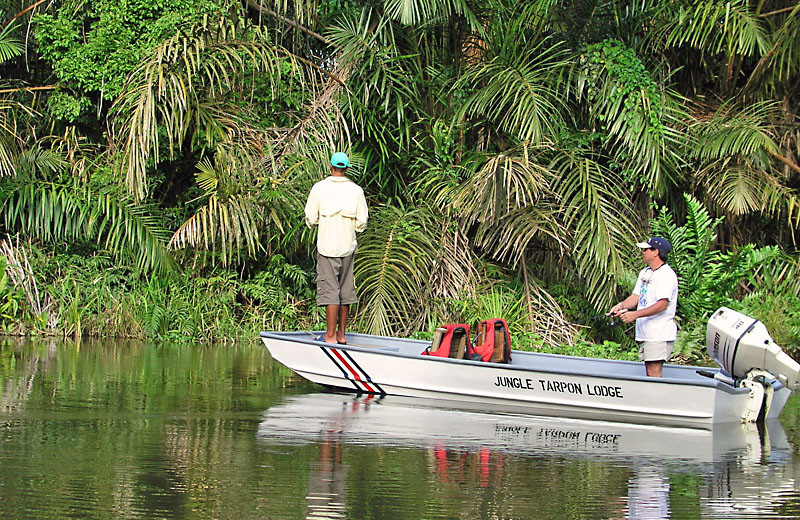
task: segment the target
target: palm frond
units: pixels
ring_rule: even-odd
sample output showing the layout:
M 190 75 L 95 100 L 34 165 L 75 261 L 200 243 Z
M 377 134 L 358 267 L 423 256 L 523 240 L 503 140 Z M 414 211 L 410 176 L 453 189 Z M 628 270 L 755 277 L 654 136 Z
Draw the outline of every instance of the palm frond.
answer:
M 196 183 L 204 192 L 201 198 L 204 202 L 175 232 L 167 245 L 171 249 L 191 248 L 218 251 L 223 265 L 229 264 L 234 255 L 239 256 L 244 249 L 251 257 L 264 248 L 261 237 L 266 236 L 268 241 L 285 243 L 297 232 L 300 225 L 305 230 L 305 224 L 295 216 L 301 212 L 310 186 L 321 176 L 321 171 L 327 163 L 326 150 L 318 146 L 320 153 L 302 159 L 284 170 L 270 170 L 264 167 L 263 162 L 240 149 L 234 142 L 217 146 L 213 159 L 205 157 L 197 164 Z M 353 162 L 359 162 L 354 155 Z
M 748 92 L 763 84 L 758 81 L 767 74 L 772 85 L 782 82 L 790 83 L 800 72 L 800 64 L 798 58 L 800 54 L 800 40 L 797 36 L 800 31 L 800 2 L 788 14 L 779 28 L 772 33 L 772 43 L 770 49 L 762 55 L 743 89 Z
M 0 64 L 20 55 L 24 52 L 24 47 L 22 43 L 13 33 L 17 27 L 17 23 L 11 23 L 0 29 Z
M 569 250 L 568 231 L 562 224 L 560 220 L 562 216 L 560 207 L 551 200 L 545 200 L 510 212 L 492 224 L 480 224 L 477 228 L 475 234 L 475 244 L 482 248 L 490 253 L 492 257 L 505 262 L 512 267 L 516 267 L 522 258 L 525 251 L 533 245 L 545 246 L 556 250 L 563 254 Z
M 800 255 L 794 255 L 780 254 L 756 268 L 751 275 L 751 279 L 760 289 L 769 291 L 774 294 L 788 293 L 796 297 L 800 296 Z
M 88 180 L 97 169 L 106 164 L 107 151 L 105 147 L 93 142 L 81 133 L 78 127 L 69 126 L 63 129 L 63 133 L 47 135 L 40 139 L 40 145 L 37 149 L 46 150 L 50 153 L 37 152 L 35 160 L 32 165 L 31 171 L 35 170 L 41 172 L 69 171 L 73 181 L 77 183 Z M 37 178 L 47 178 L 40 175 L 36 175 Z
M 442 206 L 445 202 L 442 197 L 447 198 L 463 217 L 470 221 L 492 224 L 512 211 L 534 204 L 545 192 L 549 191 L 547 173 L 546 169 L 528 159 L 529 150 L 527 146 L 490 156 L 483 165 L 474 174 L 467 176 L 460 186 L 450 193 L 440 190 L 436 203 Z
M 480 28 L 480 24 L 469 3 L 464 0 L 386 0 L 384 4 L 387 15 L 405 25 L 417 25 L 428 24 L 433 19 L 437 19 L 443 22 L 452 23 L 452 18 L 457 15 L 467 20 L 471 29 L 475 30 Z
M 800 225 L 800 194 L 782 183 L 780 179 L 769 171 L 762 169 L 761 165 L 734 158 L 728 158 L 712 162 L 701 169 L 695 177 L 706 194 L 706 200 L 710 205 L 715 206 L 732 215 L 744 215 L 760 212 L 770 214 L 778 220 L 784 220 L 790 228 Z
M 478 274 L 474 265 L 475 258 L 471 249 L 467 232 L 448 216 L 440 213 L 431 214 L 432 228 L 437 231 L 439 235 L 434 234 L 436 245 L 425 293 L 425 300 L 430 302 L 435 301 L 441 301 L 462 296 L 470 297 L 474 295 L 478 281 Z
M 84 236 L 87 229 L 87 221 L 81 217 L 90 211 L 85 194 L 63 186 L 48 182 L 26 182 L 15 184 L 7 194 L 3 202 L 5 226 L 11 229 L 20 229 L 44 241 L 48 241 L 58 238 L 76 238 Z
M 150 161 L 159 162 L 159 128 L 163 128 L 168 139 L 170 152 L 180 148 L 190 130 L 204 145 L 212 147 L 220 141 L 230 140 L 247 132 L 250 128 L 227 107 L 216 99 L 228 91 L 236 81 L 235 75 L 246 70 L 265 72 L 272 82 L 280 81 L 282 60 L 292 61 L 286 52 L 267 43 L 255 33 L 243 33 L 241 29 L 223 22 L 215 31 L 206 28 L 195 28 L 196 32 L 186 36 L 180 34 L 166 41 L 155 50 L 150 58 L 131 74 L 111 113 L 114 135 L 119 135 L 120 147 L 119 155 L 126 186 L 135 199 L 140 200 L 145 194 L 146 168 Z
M 764 181 L 763 188 L 761 192 L 763 198 L 761 209 L 773 215 L 779 221 L 785 219 L 786 225 L 792 228 L 800 227 L 800 193 L 796 190 L 785 186 L 776 179 L 764 175 L 761 180 Z
M 455 116 L 455 120 L 461 120 L 465 115 L 483 121 L 519 140 L 537 144 L 543 142 L 548 134 L 553 134 L 562 124 L 563 97 L 560 88 L 560 75 L 567 65 L 566 53 L 560 44 L 541 40 L 531 44 L 523 40 L 509 40 L 501 42 L 502 48 L 493 51 L 499 54 L 486 62 L 480 62 L 472 65 L 454 86 L 454 90 L 474 88 L 473 92 Z
M 746 163 L 741 163 L 730 160 L 721 160 L 711 163 L 700 171 L 696 177 L 697 181 L 705 188 L 709 200 L 729 213 L 735 215 L 743 215 L 761 210 L 764 204 L 764 198 L 774 185 L 766 172 Z
M 0 96 L 0 177 L 17 173 L 14 164 L 15 158 L 20 152 L 20 140 L 17 129 L 17 111 L 22 105 L 4 96 Z
M 401 54 L 402 45 L 390 18 L 381 16 L 370 8 L 365 8 L 358 19 L 346 16 L 339 24 L 329 30 L 329 38 L 338 47 L 337 66 L 346 72 L 348 98 L 340 100 L 347 119 L 377 141 L 408 143 L 407 131 L 393 132 L 387 121 L 382 123 L 382 119 L 389 120 L 397 127 L 406 127 L 406 109 L 416 96 L 414 89 L 415 82 L 408 80 L 416 74 L 417 62 L 410 56 Z M 374 117 L 379 113 L 381 117 Z
M 262 11 L 266 9 L 270 11 L 273 16 L 278 15 L 286 17 L 300 24 L 305 24 L 317 17 L 320 6 L 320 2 L 316 0 L 311 1 L 307 0 L 248 0 L 252 5 L 260 8 Z
M 664 195 L 671 184 L 677 147 L 682 143 L 679 135 L 672 128 L 676 123 L 679 101 L 674 93 L 664 88 L 651 77 L 650 73 L 633 49 L 616 40 L 606 40 L 588 46 L 573 77 L 578 102 L 588 106 L 587 117 L 592 130 L 608 136 L 607 142 L 608 152 L 620 165 L 620 169 L 628 171 L 627 176 L 630 180 L 641 184 L 657 195 Z
M 769 47 L 769 41 L 764 26 L 746 0 L 694 0 L 685 7 L 683 2 L 667 2 L 658 17 L 662 24 L 661 30 L 665 36 L 665 41 L 668 46 L 680 46 L 686 44 L 704 52 L 721 53 L 727 56 L 737 55 L 746 56 L 762 55 Z
M 763 169 L 769 162 L 768 154 L 778 153 L 778 147 L 774 140 L 774 128 L 770 121 L 780 117 L 778 104 L 773 101 L 751 103 L 743 107 L 723 105 L 710 118 L 697 120 L 688 127 L 689 154 L 703 161 L 713 161 L 736 155 L 747 158 L 751 162 L 758 162 Z
M 541 154 L 543 149 L 525 145 L 485 158 L 477 158 L 459 170 L 465 173 L 463 180 L 455 186 L 445 177 L 434 174 L 420 180 L 417 185 L 427 194 L 436 206 L 461 219 L 467 229 L 474 226 L 475 245 L 490 251 L 496 259 L 509 259 L 515 266 L 527 246 L 537 239 L 550 240 L 563 244 L 560 238 L 562 231 L 554 215 L 554 208 L 542 202 L 550 192 L 550 173 L 531 158 L 536 154 Z M 477 167 L 478 160 L 485 161 Z
M 130 255 L 134 257 L 139 268 L 145 271 L 170 272 L 178 269 L 177 264 L 165 245 L 169 234 L 164 226 L 157 207 L 153 204 L 143 204 L 119 197 L 117 193 L 109 193 L 104 196 L 93 198 L 94 211 L 88 222 L 97 224 L 89 229 L 89 236 L 96 236 L 98 241 L 104 244 L 106 248 L 119 255 Z
M 703 187 L 708 201 L 731 215 L 743 215 L 755 212 L 764 211 L 777 215 L 788 214 L 790 223 L 799 219 L 796 193 L 785 185 L 772 171 L 772 157 L 780 153 L 779 147 L 774 139 L 775 127 L 771 122 L 781 116 L 779 108 L 775 102 L 755 102 L 747 106 L 723 105 L 709 118 L 699 118 L 688 128 L 689 155 L 700 162 L 700 168 L 694 178 Z
M 407 334 L 417 320 L 434 258 L 436 257 L 437 249 L 429 223 L 429 213 L 423 209 L 406 209 L 388 206 L 377 211 L 371 218 L 366 231 L 360 238 L 355 260 L 355 277 L 360 298 L 358 323 L 361 330 L 373 334 Z
M 231 255 L 244 245 L 252 256 L 260 246 L 257 222 L 262 217 L 260 206 L 256 204 L 250 195 L 229 196 L 223 202 L 215 195 L 211 195 L 206 205 L 202 207 L 184 223 L 178 229 L 169 240 L 168 247 L 174 249 L 186 247 L 201 247 L 205 249 L 215 250 L 219 246 L 223 264 L 230 262 Z
M 62 171 L 67 168 L 68 164 L 63 155 L 56 151 L 38 146 L 34 146 L 23 150 L 15 159 L 15 168 L 18 174 L 27 176 L 31 178 L 48 178 L 57 172 Z
M 297 121 L 291 129 L 283 134 L 275 145 L 275 155 L 279 157 L 294 157 L 323 156 L 333 149 L 350 149 L 350 123 L 343 113 L 341 105 L 346 102 L 341 99 L 346 88 L 344 83 L 350 75 L 350 67 L 339 65 L 327 79 L 309 83 L 314 93 L 306 105 L 304 116 Z M 319 85 L 314 88 L 314 83 Z
M 617 176 L 592 159 L 561 152 L 552 161 L 550 169 L 556 176 L 553 182 L 555 191 L 564 216 L 562 225 L 570 231 L 572 246 L 571 254 L 579 276 L 585 281 L 588 299 L 597 310 L 607 309 L 613 301 L 616 283 L 614 279 L 619 277 L 625 268 L 621 251 L 630 247 L 634 234 L 631 225 L 636 221 L 623 184 Z
M 168 236 L 154 207 L 122 199 L 115 193 L 92 190 L 89 186 L 75 187 L 45 181 L 28 180 L 18 182 L 5 194 L 3 202 L 5 226 L 10 229 L 17 229 L 45 241 L 72 239 L 94 240 L 120 257 L 132 256 L 140 268 L 145 270 L 170 271 L 176 269 L 176 264 L 164 245 Z

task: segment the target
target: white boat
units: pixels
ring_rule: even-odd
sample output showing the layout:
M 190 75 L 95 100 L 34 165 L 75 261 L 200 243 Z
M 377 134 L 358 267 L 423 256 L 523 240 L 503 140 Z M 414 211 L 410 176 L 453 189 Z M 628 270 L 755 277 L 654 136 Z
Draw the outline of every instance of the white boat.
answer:
M 642 363 L 513 351 L 509 363 L 495 363 L 421 355 L 431 343 L 418 340 L 349 333 L 346 345 L 324 343 L 316 334 L 305 332 L 262 332 L 261 337 L 273 358 L 304 378 L 322 385 L 368 394 L 405 396 L 449 401 L 465 406 L 486 410 L 640 423 L 702 427 L 718 423 L 777 419 L 791 392 L 800 386 L 800 367 L 772 341 L 764 326 L 758 321 L 723 307 L 714 313 L 709 321 L 706 341 L 709 353 L 721 368 L 665 365 L 662 378 L 646 377 Z

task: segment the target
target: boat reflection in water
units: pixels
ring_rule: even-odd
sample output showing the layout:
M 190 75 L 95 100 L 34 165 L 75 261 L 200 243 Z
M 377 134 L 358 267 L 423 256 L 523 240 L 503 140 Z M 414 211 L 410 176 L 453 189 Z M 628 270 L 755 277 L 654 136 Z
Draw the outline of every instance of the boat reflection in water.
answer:
M 483 487 L 499 484 L 507 457 L 535 457 L 542 459 L 607 461 L 630 469 L 627 499 L 621 497 L 620 518 L 669 518 L 669 473 L 687 472 L 700 477 L 700 511 L 705 516 L 744 516 L 774 511 L 785 501 L 797 504 L 800 469 L 783 430 L 777 420 L 765 424 L 721 424 L 709 429 L 679 428 L 521 415 L 491 414 L 484 411 L 444 408 L 415 398 L 363 396 L 329 393 L 315 393 L 290 397 L 266 411 L 258 429 L 258 437 L 268 444 L 319 444 L 321 458 L 310 467 L 308 496 L 309 516 L 346 515 L 344 499 L 348 466 L 342 463 L 342 446 L 384 446 L 427 450 L 431 467 L 441 483 L 468 480 Z

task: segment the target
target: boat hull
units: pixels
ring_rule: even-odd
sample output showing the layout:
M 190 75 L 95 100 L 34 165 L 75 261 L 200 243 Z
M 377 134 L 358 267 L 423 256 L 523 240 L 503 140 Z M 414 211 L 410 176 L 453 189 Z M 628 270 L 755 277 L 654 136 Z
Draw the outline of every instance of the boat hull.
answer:
M 646 378 L 642 363 L 548 355 L 514 351 L 510 365 L 421 356 L 427 342 L 356 334 L 348 335 L 348 345 L 337 345 L 316 341 L 307 333 L 262 333 L 262 338 L 272 357 L 311 382 L 357 392 L 452 401 L 471 408 L 510 412 L 664 425 L 701 426 L 724 422 L 740 422 L 748 405 L 750 392 L 699 374 L 696 367 L 665 366 L 664 379 Z M 777 417 L 790 391 L 775 381 L 775 394 L 768 418 Z

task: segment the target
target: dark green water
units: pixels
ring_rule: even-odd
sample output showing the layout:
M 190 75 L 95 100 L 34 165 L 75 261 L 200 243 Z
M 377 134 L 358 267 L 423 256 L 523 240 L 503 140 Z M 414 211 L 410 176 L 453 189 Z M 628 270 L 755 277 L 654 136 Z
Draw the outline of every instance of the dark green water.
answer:
M 792 398 L 780 424 L 771 425 L 765 433 L 733 426 L 711 432 L 469 412 L 431 406 L 412 399 L 377 399 L 325 393 L 279 366 L 260 345 L 193 347 L 118 342 L 0 341 L 0 518 L 257 518 L 448 519 L 499 518 L 532 519 L 667 518 L 800 518 L 800 458 L 791 447 L 800 441 L 800 401 Z

